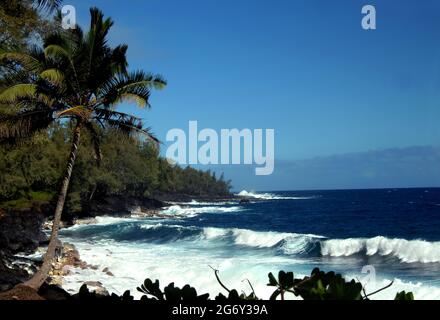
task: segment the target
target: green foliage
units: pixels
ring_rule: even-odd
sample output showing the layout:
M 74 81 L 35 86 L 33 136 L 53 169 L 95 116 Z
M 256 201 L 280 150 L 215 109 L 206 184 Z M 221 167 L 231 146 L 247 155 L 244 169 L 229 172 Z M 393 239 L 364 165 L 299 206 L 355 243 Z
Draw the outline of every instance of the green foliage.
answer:
M 397 293 L 395 298 L 394 300 L 406 301 L 410 301 L 415 300 L 412 292 L 407 292 L 403 291 L 398 293 Z
M 295 295 L 300 296 L 306 300 L 359 300 L 363 299 L 362 294 L 363 285 L 359 282 L 356 282 L 354 279 L 348 282 L 343 278 L 341 274 L 337 274 L 333 272 L 326 273 L 316 268 L 312 272 L 310 277 L 295 281 L 294 290 Z
M 45 37 L 43 47 L 26 48 L 20 45 L 18 51 L 0 50 L 0 85 L 0 142 L 16 145 L 0 145 L 0 203 L 8 207 L 25 207 L 33 201 L 32 192 L 57 193 L 72 140 L 72 132 L 74 128 L 82 129 L 80 144 L 66 202 L 66 211 L 72 214 L 78 214 L 87 209 L 89 202 L 98 197 L 118 195 L 141 197 L 172 193 L 194 196 L 203 195 L 213 196 L 229 194 L 230 183 L 217 179 L 209 172 L 201 172 L 189 167 L 184 169 L 170 164 L 158 155 L 157 140 L 137 117 L 116 111 L 116 104 L 125 99 L 133 100 L 141 107 L 149 107 L 150 89 L 162 89 L 167 83 L 161 76 L 147 73 L 140 70 L 132 72 L 127 71 L 126 45 L 110 47 L 107 40 L 113 21 L 96 8 L 90 8 L 91 28 L 85 33 L 79 27 L 73 30 L 59 30 Z M 0 10 L 0 14 L 19 14 L 22 9 L 29 9 L 33 15 L 39 14 L 31 5 L 36 3 L 40 9 L 55 9 L 60 1 L 56 0 L 14 0 Z M 34 200 L 46 202 L 47 198 Z
M 269 280 L 268 286 L 277 287 L 269 299 L 276 300 L 279 295 L 283 301 L 287 292 L 288 292 L 300 297 L 305 300 L 368 300 L 368 297 L 377 293 L 391 286 L 391 284 L 367 296 L 361 283 L 354 280 L 347 281 L 341 275 L 334 272 L 325 272 L 315 268 L 312 272 L 310 277 L 305 277 L 302 279 L 295 279 L 292 272 L 288 272 L 280 271 L 277 280 L 271 272 L 268 276 Z M 414 300 L 413 293 L 407 293 L 403 292 L 397 294 L 395 300 Z
M 80 214 L 87 209 L 90 201 L 99 197 L 114 196 L 152 197 L 164 194 L 181 194 L 197 196 L 228 196 L 230 188 L 228 182 L 217 180 L 212 173 L 171 165 L 164 159 L 160 157 L 157 149 L 147 141 L 134 143 L 111 129 L 100 134 L 104 137 L 101 142 L 102 158 L 100 165 L 96 166 L 96 160 L 89 133 L 84 132 L 82 142 L 79 149 L 66 202 L 66 211 L 70 214 Z M 53 125 L 47 133 L 41 133 L 28 142 L 12 146 L 5 144 L 0 144 L 0 207 L 15 208 L 23 208 L 30 207 L 34 201 L 51 201 L 56 193 L 65 168 L 65 164 L 70 146 L 70 126 L 66 124 Z
M 279 271 L 277 279 L 272 273 L 268 273 L 269 282 L 267 285 L 276 288 L 270 297 L 270 300 L 275 300 L 279 297 L 284 301 L 286 293 L 291 293 L 302 298 L 304 300 L 368 300 L 368 297 L 373 295 L 390 287 L 394 282 L 372 293 L 367 294 L 361 283 L 354 280 L 346 281 L 341 274 L 337 274 L 332 271 L 327 273 L 316 268 L 311 273 L 311 277 L 305 277 L 302 279 L 295 279 L 292 272 Z M 220 293 L 215 299 L 220 301 L 235 300 L 258 300 L 250 282 L 249 283 L 252 289 L 253 293 L 248 296 L 244 294 L 239 295 L 235 289 L 231 290 L 225 287 L 219 278 L 218 271 L 214 269 L 217 280 L 221 286 L 229 292 L 228 298 Z M 396 295 L 395 300 L 414 300 L 413 293 L 402 291 Z
M 183 302 L 188 303 L 200 301 L 205 301 L 209 299 L 209 294 L 198 295 L 196 289 L 188 285 L 181 288 L 177 287 L 172 283 L 165 287 L 163 291 L 160 288 L 159 279 L 154 282 L 147 278 L 141 286 L 136 289 L 145 295 L 141 299 L 142 301 L 153 300 L 164 300 L 175 303 L 178 302 Z
M 31 191 L 29 194 L 32 200 L 35 201 L 41 201 L 46 202 L 51 201 L 54 195 L 55 194 L 47 192 L 41 191 Z
M 269 281 L 268 286 L 276 287 L 275 291 L 270 298 L 270 300 L 276 300 L 279 295 L 284 301 L 284 293 L 289 292 L 300 297 L 304 300 L 367 300 L 368 295 L 362 296 L 363 289 L 361 283 L 354 281 L 356 280 L 347 281 L 339 274 L 332 272 L 327 273 L 315 268 L 312 272 L 310 277 L 306 277 L 302 279 L 295 279 L 292 272 L 279 271 L 277 279 L 272 273 L 269 273 Z M 196 289 L 187 284 L 184 287 L 180 288 L 171 283 L 162 290 L 160 286 L 159 280 L 146 279 L 142 285 L 136 289 L 143 294 L 140 301 L 165 301 L 175 303 L 183 302 L 190 303 L 205 301 L 209 300 L 209 294 L 198 295 Z M 246 300 L 259 300 L 256 295 L 249 281 L 249 284 L 252 289 L 252 294 L 246 295 L 245 293 L 239 294 L 236 289 L 229 290 L 224 285 L 219 278 L 218 271 L 214 269 L 216 278 L 220 285 L 228 292 L 227 296 L 220 293 L 215 297 L 215 301 L 222 303 L 239 302 Z M 116 301 L 132 301 L 133 299 L 128 290 L 121 296 L 114 294 L 107 296 L 101 296 L 89 291 L 85 284 L 80 289 L 79 293 L 72 297 L 82 300 L 89 300 L 104 299 Z M 414 300 L 413 293 L 403 291 L 396 294 L 395 300 Z M 375 292 L 376 293 L 389 287 L 390 285 Z
M 270 300 L 276 300 L 278 296 L 281 296 L 281 299 L 284 300 L 284 296 L 286 292 L 289 292 L 294 293 L 293 289 L 294 287 L 294 276 L 292 272 L 288 272 L 280 271 L 278 275 L 278 279 L 276 279 L 272 273 L 268 273 L 269 281 L 268 286 L 272 286 L 277 288 L 276 289 L 273 293 L 270 298 Z
M 18 209 L 24 209 L 32 207 L 33 203 L 38 202 L 48 202 L 52 200 L 54 196 L 54 194 L 53 193 L 45 192 L 37 192 L 31 191 L 24 197 L 14 200 L 7 201 L 1 204 L 1 207 L 5 208 Z
M 61 1 L 48 0 L 44 1 L 40 0 L 9 0 L 1 2 L 0 11 L 0 49 L 7 50 L 16 50 L 24 47 L 32 41 L 39 40 L 47 31 L 55 28 L 53 23 L 44 15 L 50 11 L 57 8 Z

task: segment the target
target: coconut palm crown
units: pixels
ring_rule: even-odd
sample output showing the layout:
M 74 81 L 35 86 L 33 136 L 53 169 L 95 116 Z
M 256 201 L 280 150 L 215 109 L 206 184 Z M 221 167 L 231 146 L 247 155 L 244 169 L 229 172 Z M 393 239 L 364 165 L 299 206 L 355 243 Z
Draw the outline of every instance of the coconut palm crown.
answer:
M 162 89 L 167 84 L 160 76 L 149 74 L 142 71 L 129 72 L 126 56 L 127 46 L 122 44 L 113 48 L 108 44 L 108 33 L 114 22 L 110 18 L 104 19 L 103 13 L 95 8 L 90 8 L 91 19 L 90 28 L 85 34 L 81 28 L 62 30 L 48 36 L 44 41 L 43 48 L 34 47 L 27 52 L 0 52 L 1 66 L 5 71 L 0 82 L 0 141 L 14 141 L 28 138 L 37 132 L 47 128 L 55 121 L 70 121 L 74 129 L 71 142 L 71 151 L 55 212 L 51 238 L 42 268 L 26 285 L 37 288 L 46 280 L 58 243 L 58 229 L 82 130 L 90 132 L 97 160 L 101 159 L 99 126 L 105 128 L 111 127 L 128 135 L 142 135 L 154 142 L 158 141 L 150 132 L 148 128 L 144 128 L 140 118 L 114 110 L 117 105 L 125 100 L 133 101 L 143 108 L 149 108 L 150 89 Z

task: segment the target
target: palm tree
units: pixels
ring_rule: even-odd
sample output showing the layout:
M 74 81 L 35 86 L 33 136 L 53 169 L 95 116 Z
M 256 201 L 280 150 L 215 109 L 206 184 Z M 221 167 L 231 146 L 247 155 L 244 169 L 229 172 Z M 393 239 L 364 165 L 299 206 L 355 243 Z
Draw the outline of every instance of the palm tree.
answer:
M 58 245 L 58 230 L 76 156 L 82 130 L 87 130 L 91 136 L 97 161 L 101 159 L 99 127 L 113 128 L 130 136 L 141 135 L 157 143 L 157 139 L 142 124 L 141 119 L 115 110 L 116 105 L 125 100 L 135 101 L 140 107 L 149 107 L 150 89 L 162 89 L 167 84 L 160 76 L 149 74 L 142 71 L 128 72 L 126 56 L 127 46 L 122 45 L 111 48 L 107 42 L 107 35 L 113 23 L 111 19 L 105 19 L 101 11 L 95 8 L 90 8 L 91 18 L 90 30 L 85 34 L 80 28 L 69 30 L 62 30 L 45 38 L 43 49 L 35 48 L 26 53 L 10 52 L 0 54 L 0 60 L 3 64 L 16 66 L 0 82 L 0 107 L 7 105 L 7 110 L 0 111 L 0 140 L 15 141 L 28 138 L 37 132 L 46 129 L 52 122 L 71 122 L 73 129 L 70 154 L 56 205 L 50 241 L 41 268 L 25 285 L 37 289 L 44 283 L 51 269 Z

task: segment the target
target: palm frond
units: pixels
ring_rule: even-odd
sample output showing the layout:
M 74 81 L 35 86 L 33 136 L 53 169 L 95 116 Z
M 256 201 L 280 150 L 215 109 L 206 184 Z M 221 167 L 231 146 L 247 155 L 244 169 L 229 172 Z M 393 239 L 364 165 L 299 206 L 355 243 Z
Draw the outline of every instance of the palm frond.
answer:
M 103 121 L 112 120 L 129 121 L 127 120 L 141 122 L 141 119 L 132 115 L 126 113 L 115 111 L 110 109 L 102 108 L 96 108 L 94 109 L 95 115 L 94 119 L 98 119 Z
M 51 44 L 47 46 L 46 46 L 44 50 L 44 52 L 46 56 L 50 56 L 66 58 L 70 60 L 70 55 L 68 51 L 62 46 L 57 44 Z
M 161 89 L 166 85 L 166 81 L 162 77 L 149 74 L 141 71 L 138 71 L 127 74 L 121 74 L 107 82 L 103 87 L 100 93 L 104 105 L 107 106 L 113 105 L 125 100 L 128 98 L 135 101 L 141 107 L 150 107 L 149 103 L 150 91 L 151 88 Z
M 58 34 L 54 34 L 46 39 L 44 52 L 47 57 L 56 60 L 59 64 L 63 66 L 64 75 L 69 77 L 70 81 L 67 81 L 67 84 L 72 88 L 71 90 L 77 97 L 79 96 L 81 87 L 76 66 L 76 62 L 72 56 L 70 47 L 74 41 L 73 40 L 69 42 L 60 35 Z M 81 60 L 83 57 L 77 57 L 77 60 Z M 74 29 L 76 30 L 80 28 Z
M 16 63 L 28 71 L 32 71 L 41 70 L 43 66 L 44 57 L 41 56 L 42 51 L 37 49 L 33 49 L 30 53 L 18 52 L 6 52 L 0 53 L 0 60 L 2 65 L 4 65 L 11 62 Z
M 167 84 L 166 80 L 160 75 L 155 75 L 138 70 L 129 74 L 126 78 L 127 84 L 122 89 L 129 89 L 133 87 L 138 87 L 140 86 L 152 89 L 162 90 Z
M 60 86 L 62 85 L 64 80 L 64 76 L 62 72 L 59 70 L 55 68 L 50 68 L 52 69 L 47 69 L 40 73 L 40 77 L 59 87 Z
M 119 94 L 117 98 L 113 103 L 113 104 L 117 104 L 123 102 L 132 102 L 136 104 L 139 108 L 150 107 L 150 105 L 148 101 L 150 94 L 149 92 L 145 92 L 141 93 L 123 93 Z
M 99 108 L 95 108 L 95 120 L 107 125 L 128 136 L 133 136 L 140 135 L 145 137 L 156 145 L 160 143 L 153 133 L 151 133 L 151 129 L 143 127 L 142 119 L 125 113 L 114 111 L 109 109 Z
M 37 103 L 41 103 L 48 106 L 52 106 L 53 102 L 47 95 L 37 92 L 38 86 L 35 84 L 30 84 L 24 83 L 26 84 L 17 84 L 6 89 L 0 94 L 0 103 L 8 103 L 17 104 L 23 101 L 33 101 Z
M 127 45 L 120 45 L 116 47 L 115 47 L 112 52 L 111 63 L 112 72 L 115 74 L 127 74 L 127 70 L 128 64 L 126 56 L 127 51 L 128 47 Z
M 92 113 L 92 110 L 86 107 L 82 106 L 75 106 L 77 107 L 72 107 L 57 113 L 57 118 L 70 117 L 75 117 L 87 120 L 89 119 Z
M 91 8 L 90 11 L 91 18 L 90 27 L 85 39 L 86 46 L 88 53 L 88 64 L 87 69 L 88 77 L 90 77 L 94 70 L 102 65 L 101 61 L 106 60 L 107 54 L 111 49 L 107 46 L 107 36 L 108 32 L 113 24 L 113 22 L 110 18 L 104 19 L 104 15 L 99 9 L 95 8 Z
M 0 116 L 0 139 L 5 140 L 25 138 L 30 136 L 40 130 L 47 128 L 54 119 L 53 119 L 51 110 L 46 109 L 44 110 L 40 110 L 24 112 L 13 115 L 6 115 Z
M 97 36 L 102 37 L 100 38 L 105 38 L 109 30 L 113 25 L 114 23 L 112 19 L 108 18 L 105 21 L 103 12 L 99 9 L 95 7 L 91 7 L 90 10 L 91 21 L 90 22 L 90 37 Z
M 101 140 L 101 136 L 98 129 L 92 122 L 85 122 L 84 126 L 88 131 L 90 134 L 93 147 L 94 156 L 98 167 L 100 166 L 102 159 Z
M 138 137 L 138 136 L 147 138 L 151 142 L 157 147 L 159 146 L 160 142 L 156 136 L 151 132 L 151 128 L 145 128 L 142 126 L 142 122 L 125 121 L 113 120 L 107 120 L 108 125 L 119 132 L 129 137 Z
M 17 69 L 13 70 L 10 70 L 6 73 L 1 76 L 0 81 L 0 92 L 16 84 L 23 83 L 30 83 L 31 81 L 31 77 L 32 75 L 27 71 L 23 69 Z

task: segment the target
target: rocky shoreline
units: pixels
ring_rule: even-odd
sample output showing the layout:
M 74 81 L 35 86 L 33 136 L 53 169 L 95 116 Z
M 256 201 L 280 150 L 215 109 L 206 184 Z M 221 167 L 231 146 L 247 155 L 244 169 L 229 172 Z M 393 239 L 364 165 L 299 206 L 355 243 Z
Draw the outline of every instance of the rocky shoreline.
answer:
M 0 292 L 6 291 L 28 279 L 35 271 L 41 262 L 41 257 L 44 252 L 44 247 L 48 242 L 47 235 L 52 227 L 50 218 L 52 210 L 51 203 L 35 204 L 32 208 L 20 210 L 0 210 Z M 175 203 L 190 202 L 194 200 L 201 202 L 222 202 L 227 201 L 248 202 L 249 199 L 232 195 L 227 197 L 198 197 L 187 195 L 162 195 L 161 200 L 145 198 L 121 197 L 110 197 L 102 199 L 98 202 L 92 203 L 87 213 L 80 216 L 66 215 L 61 227 L 68 227 L 79 224 L 91 224 L 96 223 L 96 218 L 100 216 L 125 217 L 149 217 L 164 218 L 168 216 L 160 213 L 162 209 Z M 81 259 L 78 252 L 72 244 L 64 243 L 60 249 L 60 253 L 53 265 L 53 269 L 47 282 L 52 287 L 61 287 L 63 277 L 69 274 L 69 268 L 90 268 L 96 270 L 96 266 L 89 265 Z M 91 281 L 87 285 L 98 294 L 103 295 L 108 294 L 99 282 Z M 111 270 L 105 268 L 101 271 L 112 276 Z M 41 247 L 41 255 L 35 252 Z
M 47 282 L 48 285 L 53 286 L 57 286 L 61 288 L 63 283 L 63 278 L 71 273 L 71 268 L 90 269 L 97 270 L 98 266 L 88 264 L 86 261 L 81 260 L 79 253 L 75 246 L 69 243 L 63 243 L 61 248 L 60 253 L 56 260 L 53 264 L 53 268 L 49 275 Z M 99 295 L 105 296 L 109 295 L 108 291 L 104 288 L 100 282 L 91 280 L 84 283 L 91 291 Z M 113 276 L 112 272 L 106 267 L 100 270 L 108 276 Z

